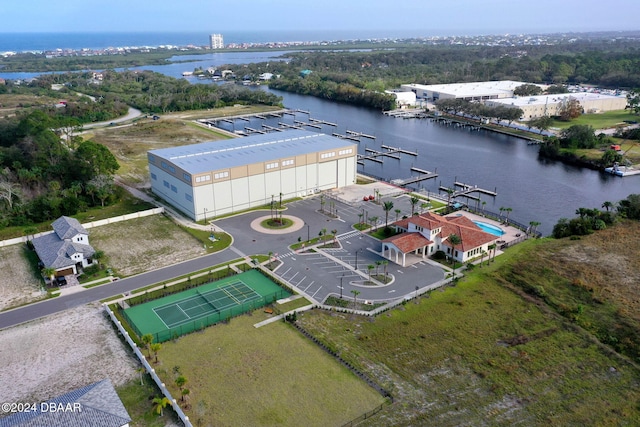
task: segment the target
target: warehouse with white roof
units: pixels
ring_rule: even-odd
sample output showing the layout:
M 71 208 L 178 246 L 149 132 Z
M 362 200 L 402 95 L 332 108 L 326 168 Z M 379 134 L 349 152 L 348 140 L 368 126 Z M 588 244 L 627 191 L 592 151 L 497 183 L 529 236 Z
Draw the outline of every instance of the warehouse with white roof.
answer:
M 270 203 L 273 196 L 277 201 L 282 193 L 282 199 L 306 196 L 320 191 L 354 184 L 356 180 L 357 164 L 357 144 L 333 136 L 302 130 L 287 130 L 287 131 L 253 135 L 224 141 L 213 141 L 190 145 L 148 151 L 148 162 L 153 192 L 195 220 L 236 212 Z
M 470 101 L 485 101 L 491 99 L 509 98 L 513 96 L 514 90 L 518 87 L 529 83 L 507 80 L 500 81 L 491 81 L 460 83 L 431 85 L 409 84 L 401 85 L 401 90 L 414 92 L 418 100 L 424 100 L 430 102 L 434 102 L 440 99 L 462 99 Z
M 622 110 L 627 106 L 627 97 L 585 92 L 574 93 L 520 97 L 490 100 L 484 103 L 489 106 L 503 106 L 523 109 L 523 114 L 522 119 L 527 120 L 543 116 L 555 116 L 559 115 L 559 111 L 572 99 L 577 100 L 585 114 L 609 111 Z

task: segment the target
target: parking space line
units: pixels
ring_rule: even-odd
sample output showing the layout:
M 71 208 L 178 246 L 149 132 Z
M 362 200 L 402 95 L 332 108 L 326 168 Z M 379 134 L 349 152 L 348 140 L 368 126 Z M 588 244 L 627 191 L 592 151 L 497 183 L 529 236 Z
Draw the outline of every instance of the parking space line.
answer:
M 304 289 L 305 293 L 309 288 L 310 287 L 316 282 L 314 281 L 313 281 Z
M 322 286 L 320 286 L 317 291 L 313 294 L 312 293 L 312 297 L 316 298 L 315 297 L 315 296 L 322 288 Z
M 290 279 L 287 280 L 289 281 L 293 281 L 293 280 L 299 273 L 300 272 L 296 272 Z

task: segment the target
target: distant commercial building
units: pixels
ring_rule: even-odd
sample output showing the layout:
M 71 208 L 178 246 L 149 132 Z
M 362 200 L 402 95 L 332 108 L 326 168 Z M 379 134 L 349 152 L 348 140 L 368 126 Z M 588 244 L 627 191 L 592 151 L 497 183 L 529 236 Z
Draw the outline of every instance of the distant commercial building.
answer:
M 528 83 L 522 82 L 505 80 L 503 81 L 494 81 L 463 83 L 429 85 L 409 84 L 401 85 L 401 90 L 414 92 L 418 101 L 423 100 L 429 102 L 434 102 L 440 99 L 462 99 L 470 101 L 484 101 L 492 99 L 510 98 L 513 97 L 513 91 L 518 87 Z
M 413 107 L 417 105 L 416 96 L 415 92 L 410 91 L 392 90 L 388 90 L 384 92 L 392 95 L 396 98 L 396 104 L 397 108 L 402 108 Z
M 222 34 L 210 34 L 209 39 L 210 49 L 223 49 L 224 47 L 224 42 Z
M 357 144 L 329 135 L 302 130 L 286 130 L 288 131 L 254 135 L 230 140 L 207 142 L 185 146 L 148 151 L 148 161 L 153 192 L 195 220 L 236 212 L 267 204 L 274 198 L 279 199 L 281 193 L 283 199 L 309 195 L 320 191 L 352 185 L 356 182 L 357 162 Z
M 543 116 L 554 116 L 559 115 L 559 110 L 568 102 L 572 99 L 577 100 L 586 114 L 617 110 L 621 110 L 625 108 L 627 104 L 627 97 L 584 92 L 577 93 L 559 94 L 535 96 L 516 97 L 501 99 L 489 100 L 484 103 L 489 106 L 504 106 L 523 109 L 523 113 L 522 120 L 528 120 Z

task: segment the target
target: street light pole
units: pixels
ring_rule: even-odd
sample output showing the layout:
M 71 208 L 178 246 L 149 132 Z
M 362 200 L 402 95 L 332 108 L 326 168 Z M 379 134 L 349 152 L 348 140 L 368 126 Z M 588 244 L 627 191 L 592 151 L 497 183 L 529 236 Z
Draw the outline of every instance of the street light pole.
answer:
M 358 249 L 357 251 L 356 249 L 355 256 L 355 270 L 357 270 L 358 260 L 358 252 L 362 249 Z
M 342 299 L 343 295 L 343 280 L 344 276 L 343 274 L 340 278 L 340 299 Z
M 305 223 L 306 227 L 307 225 L 308 236 L 307 238 L 307 242 L 310 241 L 310 228 L 309 224 Z
M 207 217 L 207 209 L 205 206 L 204 211 L 204 219 L 206 225 Z

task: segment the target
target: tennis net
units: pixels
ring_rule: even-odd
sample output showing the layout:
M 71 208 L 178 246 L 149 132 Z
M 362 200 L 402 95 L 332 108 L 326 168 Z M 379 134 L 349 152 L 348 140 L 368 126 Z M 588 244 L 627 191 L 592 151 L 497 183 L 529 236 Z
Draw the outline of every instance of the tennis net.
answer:
M 200 297 L 204 299 L 211 307 L 213 309 L 217 312 L 219 313 L 219 311 L 215 305 L 214 302 L 218 300 L 214 298 L 208 293 L 202 293 L 197 290 L 196 291 Z

